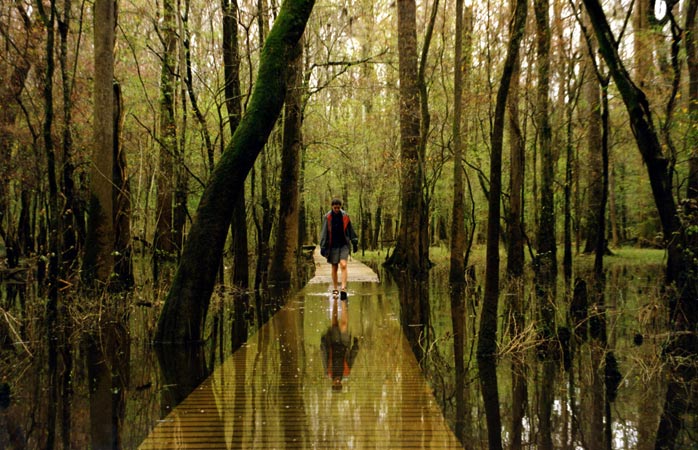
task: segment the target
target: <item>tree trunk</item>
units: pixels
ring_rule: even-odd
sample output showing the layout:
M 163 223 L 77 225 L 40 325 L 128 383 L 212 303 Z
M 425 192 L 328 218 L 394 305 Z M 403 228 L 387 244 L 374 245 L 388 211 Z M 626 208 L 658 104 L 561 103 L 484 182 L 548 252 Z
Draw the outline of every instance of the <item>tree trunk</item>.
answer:
M 520 57 L 517 57 L 513 70 L 508 99 L 510 141 L 509 205 L 507 255 L 507 275 L 509 279 L 509 300 L 507 305 L 509 322 L 508 331 L 511 340 L 518 339 L 525 328 L 525 298 L 523 286 L 524 262 L 523 203 L 523 189 L 525 158 L 525 144 L 520 124 L 519 109 Z M 511 428 L 511 450 L 522 449 L 523 431 L 523 421 L 526 412 L 527 396 L 526 369 L 524 354 L 517 354 L 512 357 L 511 381 L 512 403 Z
M 382 216 L 382 207 L 379 205 L 376 210 L 374 221 L 374 227 L 372 235 L 373 241 L 372 239 L 370 250 L 378 250 L 382 248 L 382 245 L 380 244 L 381 234 L 381 228 L 383 219 Z
M 240 81 L 239 77 L 240 63 L 238 36 L 238 5 L 236 0 L 222 0 L 223 14 L 223 52 L 226 106 L 228 113 L 228 123 L 232 137 L 237 128 L 242 114 Z M 231 233 L 232 237 L 231 250 L 233 257 L 232 284 L 246 290 L 249 285 L 249 264 L 245 191 L 244 184 L 236 194 L 231 225 Z
M 681 252 L 685 248 L 687 255 L 696 248 L 696 242 L 691 240 L 682 226 L 672 191 L 671 173 L 667 159 L 663 153 L 652 119 L 650 107 L 644 92 L 633 83 L 619 56 L 614 37 L 602 8 L 598 0 L 583 0 L 596 33 L 601 53 L 604 58 L 628 111 L 631 127 L 647 170 L 667 246 L 666 284 L 674 283 L 677 290 L 670 302 L 670 311 L 674 329 L 680 332 L 670 338 L 666 346 L 665 353 L 685 355 L 695 353 L 695 335 L 683 331 L 694 330 L 698 319 L 695 302 L 695 262 Z M 677 402 L 677 394 L 684 382 L 681 378 L 686 371 L 679 365 L 671 365 L 668 386 L 665 398 L 664 411 L 659 423 L 655 444 L 656 448 L 670 449 L 675 447 L 678 434 L 682 426 L 683 405 Z
M 61 20 L 61 24 L 58 28 L 60 40 L 59 49 L 59 61 L 61 72 L 63 102 L 62 147 L 62 191 L 65 198 L 61 214 L 62 216 L 63 230 L 61 238 L 62 242 L 62 259 L 61 276 L 65 279 L 71 279 L 77 269 L 79 249 L 76 233 L 77 229 L 76 224 L 77 220 L 83 220 L 82 213 L 76 194 L 74 180 L 75 164 L 73 160 L 72 117 L 72 83 L 71 70 L 68 65 L 68 32 L 70 28 L 72 9 L 72 0 L 66 0 L 64 4 L 63 16 Z
M 633 82 L 623 64 L 615 44 L 615 40 L 603 10 L 598 0 L 583 0 L 596 34 L 600 52 L 604 59 L 623 99 L 630 118 L 630 125 L 640 152 L 646 165 L 652 190 L 665 238 L 668 242 L 667 282 L 676 281 L 681 270 L 676 240 L 670 237 L 681 228 L 671 188 L 671 175 L 668 171 L 668 161 L 662 151 L 657 132 L 653 124 L 651 110 L 645 94 Z
M 283 128 L 282 163 L 280 180 L 279 217 L 276 238 L 276 242 L 269 273 L 269 282 L 277 287 L 285 288 L 292 287 L 292 283 L 296 280 L 298 272 L 299 254 L 299 189 L 300 159 L 302 143 L 303 55 L 303 41 L 301 37 L 295 50 L 295 55 L 289 66 Z
M 115 279 L 115 290 L 130 289 L 134 284 L 131 248 L 131 232 L 130 225 L 131 221 L 130 184 L 127 172 L 126 154 L 121 145 L 121 128 L 124 116 L 120 85 L 115 81 L 113 85 L 114 93 L 114 131 L 113 160 L 113 191 L 114 213 L 113 221 L 114 225 L 115 240 L 114 245 L 115 265 L 114 269 Z
M 242 188 L 245 179 L 266 142 L 284 102 L 288 67 L 294 56 L 294 49 L 302 34 L 313 5 L 313 0 L 285 0 L 265 43 L 257 78 L 247 111 L 216 167 L 202 197 L 171 288 L 166 299 L 158 324 L 155 340 L 162 343 L 200 342 L 208 306 L 232 213 L 232 203 L 230 199 Z
M 538 287 L 540 307 L 542 318 L 542 333 L 545 338 L 551 338 L 555 332 L 555 308 L 554 304 L 555 296 L 555 282 L 557 271 L 554 196 L 554 157 L 552 149 L 552 137 L 549 113 L 550 65 L 550 46 L 549 5 L 548 0 L 534 0 L 534 4 L 537 28 L 537 43 L 536 47 L 538 75 L 537 100 L 536 112 L 539 137 L 538 137 L 541 161 L 541 199 L 540 217 L 537 241 L 536 272 L 536 283 Z
M 508 101 L 509 115 L 510 147 L 509 208 L 507 258 L 507 275 L 517 278 L 522 276 L 524 271 L 524 254 L 523 211 L 523 190 L 525 159 L 525 144 L 520 124 L 519 113 L 520 58 L 517 58 L 513 71 Z
M 602 160 L 600 151 L 602 143 L 601 102 L 601 90 L 597 76 L 592 76 L 595 72 L 595 62 L 591 60 L 591 55 L 596 55 L 593 37 L 587 41 L 590 47 L 584 58 L 587 76 L 583 88 L 587 118 L 587 183 L 587 189 L 588 197 L 585 217 L 586 225 L 584 229 L 586 238 L 584 253 L 593 253 L 596 246 L 598 229 L 599 210 L 603 193 L 602 188 Z
M 83 275 L 88 285 L 102 284 L 108 285 L 114 266 L 114 229 L 113 182 L 111 178 L 113 173 L 114 131 L 114 93 L 113 89 L 114 69 L 114 59 L 113 52 L 115 40 L 116 10 L 115 2 L 108 0 L 100 0 L 95 3 L 94 53 L 95 63 L 94 88 L 94 147 L 90 177 L 89 221 L 83 261 Z
M 477 352 L 477 359 L 480 370 L 480 382 L 486 414 L 488 432 L 489 448 L 496 450 L 502 448 L 502 435 L 496 367 L 498 302 L 499 298 L 499 247 L 501 211 L 500 207 L 502 164 L 502 153 L 505 112 L 510 84 L 524 32 L 527 12 L 527 0 L 517 0 L 511 31 L 511 35 L 500 84 L 497 94 L 493 128 L 491 136 L 490 181 L 486 258 L 485 292 L 480 322 Z
M 453 157 L 454 161 L 453 182 L 453 198 L 451 227 L 450 272 L 449 278 L 451 283 L 463 283 L 465 279 L 465 259 L 466 239 L 465 226 L 464 173 L 462 161 L 463 155 L 461 137 L 462 102 L 464 62 L 463 57 L 463 0 L 456 0 L 455 48 L 454 65 L 454 89 L 453 144 L 454 148 Z M 454 293 L 451 298 L 457 298 Z
M 566 116 L 565 173 L 564 196 L 564 243 L 563 268 L 566 290 L 570 291 L 573 267 L 572 235 L 573 231 L 572 226 L 572 195 L 573 173 L 575 172 L 574 155 L 574 141 L 573 126 L 574 104 L 569 101 L 566 107 Z M 568 69 L 569 72 L 567 84 L 567 88 L 568 98 L 577 97 L 573 92 L 571 84 L 572 74 L 575 64 L 570 61 Z
M 698 0 L 690 0 L 688 5 L 686 18 L 685 31 L 686 29 L 685 37 L 686 55 L 689 79 L 689 93 L 688 106 L 690 123 L 695 124 L 698 120 L 698 52 L 696 49 L 696 35 L 698 32 L 698 26 L 696 26 L 696 15 L 698 11 Z M 689 135 L 689 146 L 690 150 L 689 161 L 689 173 L 687 187 L 687 197 L 694 199 L 698 198 L 698 131 L 692 126 Z
M 386 262 L 386 266 L 410 271 L 413 275 L 424 275 L 426 262 L 422 250 L 428 239 L 428 224 L 423 220 L 424 200 L 422 191 L 423 173 L 422 159 L 420 157 L 420 111 L 418 79 L 416 24 L 416 0 L 397 0 L 398 16 L 398 32 L 400 119 L 401 203 L 401 218 L 394 251 Z
M 163 40 L 163 46 L 159 101 L 160 125 L 159 139 L 160 147 L 160 163 L 157 175 L 157 205 L 156 228 L 154 242 L 154 262 L 158 268 L 161 262 L 174 256 L 176 249 L 173 233 L 173 221 L 174 161 L 174 157 L 177 152 L 176 145 L 175 100 L 176 42 L 176 20 L 174 0 L 164 0 L 163 5 L 163 15 L 161 29 Z M 154 275 L 157 280 L 158 269 Z

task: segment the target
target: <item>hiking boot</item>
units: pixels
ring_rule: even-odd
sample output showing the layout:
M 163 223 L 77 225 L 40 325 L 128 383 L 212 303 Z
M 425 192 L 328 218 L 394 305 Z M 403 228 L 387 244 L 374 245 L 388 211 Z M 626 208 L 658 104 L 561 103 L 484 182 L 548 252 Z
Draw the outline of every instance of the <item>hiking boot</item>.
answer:
M 344 290 L 342 290 L 340 294 L 340 299 L 342 300 L 346 300 L 348 299 L 347 294 L 348 293 Z

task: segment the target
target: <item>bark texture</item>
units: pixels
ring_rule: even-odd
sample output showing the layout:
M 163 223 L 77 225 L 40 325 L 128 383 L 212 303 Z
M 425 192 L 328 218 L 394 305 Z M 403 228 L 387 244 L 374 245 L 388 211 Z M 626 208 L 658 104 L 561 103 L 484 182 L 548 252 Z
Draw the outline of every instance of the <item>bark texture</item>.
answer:
M 114 138 L 114 102 L 113 85 L 114 63 L 113 53 L 115 38 L 114 32 L 116 16 L 115 3 L 110 0 L 98 0 L 95 4 L 95 31 L 94 38 L 95 56 L 94 103 L 94 146 L 90 177 L 90 192 L 88 233 L 86 241 L 86 251 L 83 260 L 83 274 L 88 285 L 95 283 L 108 284 L 114 267 L 113 189 L 112 185 Z
M 286 98 L 284 120 L 282 150 L 282 162 L 280 182 L 279 215 L 279 221 L 277 229 L 275 252 L 273 253 L 269 275 L 269 282 L 283 289 L 291 287 L 296 278 L 299 252 L 299 191 L 300 161 L 302 141 L 302 132 L 303 64 L 302 42 L 299 42 L 294 60 L 289 64 L 288 83 L 288 92 Z
M 416 5 L 414 0 L 397 0 L 398 16 L 398 42 L 399 64 L 400 143 L 401 189 L 401 215 L 395 249 L 386 263 L 387 266 L 407 270 L 416 275 L 424 274 L 427 255 L 423 255 L 422 251 L 428 244 L 427 224 L 423 217 L 423 212 L 425 208 L 422 190 L 423 174 L 422 160 L 420 156 L 420 135 L 421 131 L 419 89 L 417 82 L 418 76 L 416 22 Z
M 163 5 L 163 16 L 161 30 L 163 38 L 162 66 L 161 70 L 159 108 L 160 119 L 159 142 L 160 146 L 159 165 L 157 176 L 157 208 L 156 229 L 154 243 L 156 253 L 153 258 L 156 262 L 173 255 L 176 249 L 173 233 L 174 156 L 176 152 L 176 131 L 174 97 L 175 93 L 176 41 L 175 9 L 174 0 L 164 0 Z

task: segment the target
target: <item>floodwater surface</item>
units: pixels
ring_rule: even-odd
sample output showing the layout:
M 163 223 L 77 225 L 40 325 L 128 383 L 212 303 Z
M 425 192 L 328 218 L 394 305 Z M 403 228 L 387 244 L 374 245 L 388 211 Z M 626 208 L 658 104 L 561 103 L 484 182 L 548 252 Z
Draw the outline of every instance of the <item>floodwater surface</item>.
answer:
M 221 288 L 214 296 L 209 313 L 206 346 L 183 348 L 155 348 L 148 343 L 156 322 L 157 305 L 153 305 L 152 294 L 141 291 L 123 299 L 127 307 L 101 309 L 84 305 L 85 299 L 64 298 L 63 318 L 70 316 L 49 333 L 42 318 L 43 304 L 29 287 L 4 286 L 0 314 L 0 449 L 70 448 L 117 449 L 147 448 L 158 439 L 175 449 L 191 426 L 200 431 L 201 441 L 194 448 L 242 448 L 395 448 L 406 441 L 414 448 L 441 448 L 453 445 L 453 434 L 460 436 L 465 449 L 487 448 L 487 431 L 475 353 L 480 302 L 477 283 L 467 291 L 463 316 L 463 367 L 456 372 L 450 288 L 443 268 L 435 267 L 426 281 L 398 280 L 380 272 L 381 283 L 350 283 L 348 303 L 332 300 L 327 283 L 309 285 L 287 301 L 285 309 L 265 296 L 237 297 Z M 606 339 L 578 335 L 578 328 L 570 327 L 570 345 L 557 345 L 558 351 L 541 352 L 533 287 L 526 286 L 518 296 L 526 315 L 526 328 L 514 339 L 509 339 L 507 305 L 513 295 L 504 287 L 501 304 L 497 376 L 504 445 L 516 441 L 521 448 L 604 449 L 605 423 L 610 416 L 611 448 L 653 449 L 667 381 L 661 353 L 666 337 L 664 310 L 660 300 L 661 266 L 618 266 L 608 270 L 602 313 Z M 679 437 L 680 448 L 696 448 L 696 416 L 685 416 L 685 427 Z M 568 327 L 568 301 L 561 286 L 556 299 L 557 327 Z M 613 399 L 605 405 L 606 368 L 615 362 L 617 381 Z M 333 344 L 347 361 L 339 365 L 328 356 Z M 423 427 L 424 421 L 443 416 L 447 421 Z M 240 338 L 240 328 L 250 338 Z

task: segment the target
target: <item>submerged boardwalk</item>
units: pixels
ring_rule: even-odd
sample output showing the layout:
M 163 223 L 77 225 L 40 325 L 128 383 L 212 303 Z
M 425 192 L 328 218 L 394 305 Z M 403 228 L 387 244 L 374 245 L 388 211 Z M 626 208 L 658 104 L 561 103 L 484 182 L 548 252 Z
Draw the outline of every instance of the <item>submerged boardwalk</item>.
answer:
M 283 308 L 181 403 L 156 425 L 139 449 L 217 449 L 221 448 L 294 449 L 435 449 L 462 448 L 449 428 L 434 399 L 398 322 L 397 299 L 383 291 L 376 275 L 364 265 L 352 260 L 349 266 L 349 304 L 332 299 L 329 266 L 316 254 L 316 277 Z M 333 387 L 328 372 L 327 332 L 332 330 L 333 313 L 353 349 L 352 367 L 345 367 L 341 386 Z

